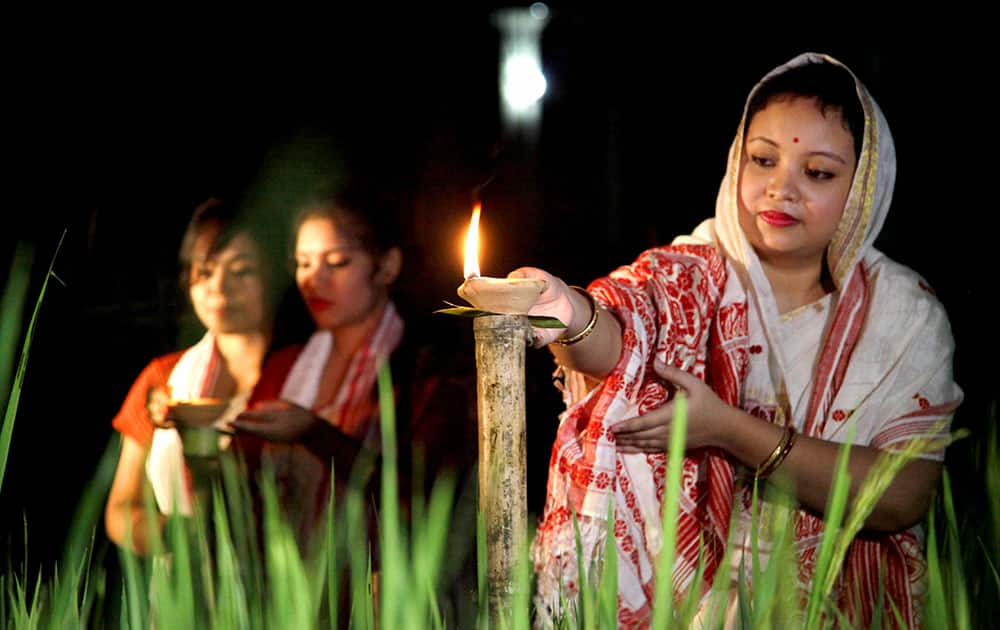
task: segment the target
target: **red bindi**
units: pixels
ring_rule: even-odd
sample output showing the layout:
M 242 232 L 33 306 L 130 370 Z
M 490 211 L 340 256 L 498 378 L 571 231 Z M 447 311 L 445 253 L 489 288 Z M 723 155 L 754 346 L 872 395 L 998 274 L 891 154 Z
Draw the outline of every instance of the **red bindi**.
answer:
M 799 138 L 798 137 L 794 137 L 793 139 L 793 143 L 797 143 L 799 142 Z

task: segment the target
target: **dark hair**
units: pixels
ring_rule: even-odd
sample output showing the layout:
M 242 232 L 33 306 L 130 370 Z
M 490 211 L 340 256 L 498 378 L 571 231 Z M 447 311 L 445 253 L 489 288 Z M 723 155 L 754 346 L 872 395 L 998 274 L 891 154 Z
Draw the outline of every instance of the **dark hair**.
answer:
M 306 199 L 295 216 L 291 229 L 292 251 L 300 228 L 307 220 L 314 218 L 326 218 L 332 220 L 338 229 L 342 230 L 376 258 L 402 244 L 400 198 L 388 190 L 381 190 L 376 182 L 356 180 L 335 191 L 325 190 L 316 191 Z
M 276 276 L 277 262 L 273 246 L 269 248 L 269 240 L 267 234 L 253 222 L 249 220 L 237 206 L 213 197 L 200 204 L 195 210 L 184 233 L 178 256 L 180 271 L 180 287 L 186 295 L 190 288 L 191 270 L 194 263 L 196 241 L 209 233 L 211 240 L 205 253 L 209 257 L 224 249 L 238 234 L 246 234 L 255 244 L 260 263 L 260 271 L 265 289 L 266 311 L 271 312 L 277 298 Z
M 835 110 L 840 113 L 846 127 L 853 137 L 856 157 L 860 158 L 865 120 L 854 79 L 845 68 L 826 62 L 818 62 L 796 67 L 766 81 L 753 96 L 748 106 L 745 124 L 747 128 L 754 116 L 773 102 L 783 100 L 790 97 L 815 98 L 822 113 L 826 115 L 829 110 Z

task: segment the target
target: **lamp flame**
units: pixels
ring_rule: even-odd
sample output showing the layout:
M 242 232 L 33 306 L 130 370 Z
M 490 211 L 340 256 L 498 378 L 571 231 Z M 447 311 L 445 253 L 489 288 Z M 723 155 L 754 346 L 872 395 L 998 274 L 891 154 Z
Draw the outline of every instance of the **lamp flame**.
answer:
M 481 204 L 477 203 L 474 208 L 465 242 L 464 277 L 467 279 L 471 277 L 476 277 L 480 275 L 480 269 L 478 261 L 478 245 L 479 241 L 478 230 L 479 221 L 481 210 Z

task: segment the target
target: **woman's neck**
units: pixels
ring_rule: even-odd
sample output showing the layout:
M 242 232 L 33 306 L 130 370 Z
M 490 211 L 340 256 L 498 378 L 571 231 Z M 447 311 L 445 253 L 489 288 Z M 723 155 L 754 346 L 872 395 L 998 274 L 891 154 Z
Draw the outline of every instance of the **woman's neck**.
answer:
M 260 373 L 261 364 L 270 344 L 270 335 L 262 332 L 244 334 L 216 334 L 216 346 L 222 358 L 227 373 L 235 382 L 236 393 L 251 389 L 255 385 Z
M 334 355 L 342 360 L 349 359 L 371 335 L 381 320 L 388 299 L 381 300 L 361 321 L 340 327 L 333 331 L 335 341 L 333 351 Z
M 805 265 L 800 262 L 767 261 L 761 258 L 762 268 L 769 281 L 776 300 L 779 313 L 784 314 L 810 303 L 814 302 L 830 292 L 823 284 L 822 279 L 823 260 L 818 260 Z

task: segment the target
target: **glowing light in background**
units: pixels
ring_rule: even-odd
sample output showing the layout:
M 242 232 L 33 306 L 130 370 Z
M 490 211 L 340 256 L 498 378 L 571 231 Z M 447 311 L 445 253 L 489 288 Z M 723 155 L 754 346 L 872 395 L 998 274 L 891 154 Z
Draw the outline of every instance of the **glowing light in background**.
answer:
M 541 34 L 549 19 L 549 9 L 544 3 L 535 3 L 528 8 L 506 8 L 493 13 L 493 21 L 501 33 L 500 86 L 504 126 L 509 130 L 524 132 L 528 136 L 536 135 L 541 115 L 540 101 L 547 89 L 547 82 L 542 70 L 540 47 Z
M 505 60 L 502 72 L 502 93 L 505 100 L 512 109 L 519 112 L 531 107 L 544 95 L 547 85 L 544 75 L 536 60 L 527 55 L 522 54 L 511 57 Z

